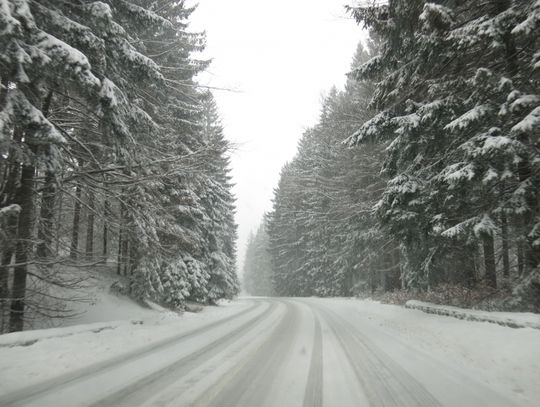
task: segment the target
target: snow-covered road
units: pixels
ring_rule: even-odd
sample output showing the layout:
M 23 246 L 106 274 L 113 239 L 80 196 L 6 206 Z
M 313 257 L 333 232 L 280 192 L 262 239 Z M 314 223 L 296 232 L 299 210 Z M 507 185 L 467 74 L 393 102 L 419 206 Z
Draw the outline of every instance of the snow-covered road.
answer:
M 221 406 L 404 406 L 478 406 L 503 407 L 537 405 L 537 387 L 540 346 L 531 347 L 540 337 L 540 331 L 527 328 L 521 330 L 424 314 L 418 311 L 374 303 L 343 299 L 282 299 L 248 298 L 241 301 L 227 313 L 185 324 L 169 324 L 166 331 L 156 325 L 154 338 L 142 346 L 137 339 L 144 327 L 120 328 L 106 335 L 126 335 L 123 348 L 111 349 L 111 356 L 97 355 L 94 362 L 76 363 L 63 373 L 43 378 L 44 366 L 14 370 L 24 383 L 14 384 L 0 393 L 0 406 Z M 66 357 L 56 346 L 39 363 Z M 44 351 L 38 343 L 27 347 L 27 358 Z M 18 351 L 12 348 L 0 350 L 0 358 Z M 483 342 L 483 347 L 472 357 L 477 342 Z M 74 334 L 68 342 L 73 345 L 78 340 Z M 84 341 L 80 343 L 81 354 L 85 354 Z M 515 360 L 508 360 L 506 353 L 513 353 Z M 32 383 L 32 375 L 40 378 Z

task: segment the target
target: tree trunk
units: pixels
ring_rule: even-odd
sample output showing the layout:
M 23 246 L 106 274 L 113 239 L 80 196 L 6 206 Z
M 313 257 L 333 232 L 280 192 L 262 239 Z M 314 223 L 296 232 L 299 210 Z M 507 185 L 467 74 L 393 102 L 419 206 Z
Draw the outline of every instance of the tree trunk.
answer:
M 64 194 L 63 190 L 59 190 L 56 197 L 58 204 L 56 212 L 55 227 L 54 256 L 58 256 L 60 252 L 61 236 L 62 232 L 62 228 L 65 223 L 63 222 L 64 216 L 64 201 L 63 194 Z
M 125 271 L 126 275 L 130 275 L 130 277 L 133 273 L 133 260 L 132 249 L 133 241 L 131 237 L 128 237 L 125 241 Z
M 11 264 L 12 259 L 13 255 L 13 251 L 11 248 L 2 253 L 2 265 L 0 268 L 0 334 L 4 332 L 6 325 L 7 318 L 8 314 L 7 315 L 10 294 L 9 291 L 9 264 Z
M 122 271 L 121 274 L 125 276 L 128 276 L 129 268 L 129 237 L 128 237 L 126 232 L 124 230 L 123 235 L 121 250 L 122 251 L 121 256 L 122 260 L 121 267 Z
M 35 170 L 35 166 L 26 164 L 23 167 L 21 175 L 20 187 L 18 191 L 16 201 L 21 207 L 21 211 L 19 215 L 18 230 L 18 237 L 15 250 L 15 264 L 12 291 L 12 297 L 10 315 L 10 332 L 22 331 L 24 326 L 25 297 L 26 293 L 27 265 L 32 245 L 33 217 L 34 208 L 33 193 Z
M 9 155 L 9 162 L 7 165 L 7 179 L 0 198 L 0 207 L 4 207 L 16 203 L 17 185 L 20 177 L 21 165 L 17 158 L 16 148 L 19 148 L 14 146 L 10 148 Z M 2 256 L 2 273 L 8 273 L 8 266 L 11 262 L 15 249 L 15 244 L 18 222 L 17 217 L 13 216 L 7 222 L 7 227 L 4 229 L 7 236 L 7 244 L 1 248 Z M 16 145 L 22 141 L 23 131 L 17 126 L 14 131 L 13 140 L 13 144 Z
M 4 109 L 6 102 L 7 95 L 9 90 L 9 80 L 4 78 L 2 78 L 0 82 L 0 111 Z
M 401 274 L 401 257 L 399 245 L 393 243 L 394 249 L 392 250 L 393 262 L 395 266 L 395 270 L 392 274 L 392 279 L 391 283 L 389 287 L 390 290 L 399 289 L 401 288 L 400 278 Z
M 42 195 L 40 214 L 38 226 L 38 242 L 36 253 L 38 258 L 45 259 L 52 257 L 52 242 L 54 218 L 54 209 L 56 197 L 56 189 L 55 180 L 56 178 L 54 172 L 47 168 L 45 176 L 45 183 Z M 53 91 L 49 91 L 44 101 L 42 110 L 45 117 L 47 117 L 52 103 Z M 51 154 L 51 147 L 49 146 L 47 153 L 47 157 L 50 158 Z
M 1 253 L 0 280 L 0 302 L 4 303 L 9 297 L 9 277 L 10 265 L 12 262 L 15 250 L 15 246 L 17 231 L 17 227 L 18 221 L 17 216 L 12 215 L 8 220 L 4 232 L 9 237 Z
M 54 216 L 54 210 L 56 198 L 56 193 L 55 176 L 51 171 L 47 171 L 45 177 L 45 185 L 42 194 L 38 235 L 38 243 L 36 251 L 37 257 L 41 259 L 51 259 L 53 251 L 52 248 Z
M 508 226 L 506 214 L 503 212 L 501 215 L 501 229 L 502 249 L 503 271 L 504 277 L 509 277 L 510 273 L 509 249 L 508 238 Z
M 129 238 L 126 232 L 125 217 L 126 210 L 125 205 L 121 200 L 120 203 L 119 230 L 118 253 L 118 257 L 117 274 L 127 276 L 128 274 L 127 270 L 128 243 Z
M 95 208 L 95 202 L 94 197 L 91 191 L 88 191 L 87 196 L 88 201 L 87 202 L 88 207 L 87 216 L 86 244 L 86 260 L 93 260 L 94 256 L 94 224 L 95 216 L 94 212 Z
M 484 262 L 485 266 L 485 280 L 487 284 L 491 287 L 496 288 L 497 286 L 496 269 L 495 254 L 494 241 L 493 236 L 489 235 L 483 237 Z
M 104 205 L 104 215 L 102 245 L 102 253 L 103 261 L 105 262 L 107 261 L 108 253 L 108 223 L 110 210 L 110 206 L 109 201 L 105 198 Z
M 118 242 L 117 265 L 117 274 L 122 276 L 122 270 L 123 260 L 122 253 L 125 236 L 124 235 L 124 207 L 122 202 L 120 201 L 119 217 L 118 224 Z
M 12 215 L 7 220 L 5 224 L 4 231 L 6 237 L 4 245 L 0 249 L 1 258 L 0 275 L 0 296 L 1 328 L 0 333 L 5 331 L 7 324 L 10 294 L 9 289 L 10 268 L 15 250 L 15 244 L 17 236 L 18 216 Z M 8 163 L 6 165 L 5 181 L 2 186 L 2 193 L 0 197 L 0 207 L 8 206 L 15 203 L 18 182 L 20 177 L 21 165 L 17 159 L 16 151 L 16 147 L 12 146 L 9 151 Z M 22 130 L 17 126 L 14 131 L 13 140 L 14 145 L 19 144 L 22 139 Z
M 9 327 L 9 332 L 22 331 L 24 327 L 24 316 L 26 301 L 27 264 L 30 257 L 30 253 L 32 249 L 32 237 L 34 226 L 34 202 L 33 197 L 34 181 L 36 169 L 31 159 L 29 164 L 27 163 L 19 164 L 17 159 L 13 164 L 21 168 L 19 186 L 15 194 L 13 202 L 21 206 L 21 210 L 18 219 L 18 224 L 15 248 L 15 266 L 13 272 L 13 282 L 12 286 Z M 22 142 L 23 130 L 16 127 L 14 131 L 14 141 Z M 50 93 L 42 109 L 43 113 L 46 117 L 51 101 L 52 96 Z M 36 154 L 36 147 L 28 142 L 29 134 L 24 134 L 25 143 L 28 147 L 30 152 Z M 32 88 L 33 95 L 38 93 Z
M 525 198 L 528 208 L 527 212 L 522 216 L 522 232 L 523 234 L 520 239 L 522 260 L 521 269 L 521 273 L 529 274 L 533 269 L 537 267 L 540 262 L 540 248 L 535 246 L 531 240 L 527 236 L 530 229 L 534 224 L 534 220 L 538 212 L 538 191 L 540 188 L 539 184 L 536 187 L 527 193 Z M 532 178 L 532 171 L 529 163 L 523 161 L 518 164 L 519 176 L 521 183 L 529 179 L 534 186 L 535 182 Z M 521 140 L 521 142 L 530 148 L 530 141 L 527 136 L 526 140 Z
M 517 241 L 516 245 L 516 249 L 518 274 L 519 276 L 523 275 L 524 269 L 524 244 L 523 242 L 524 238 L 520 236 Z
M 118 275 L 122 275 L 123 258 L 122 253 L 123 255 L 123 250 L 124 238 L 122 230 L 122 226 L 120 226 L 118 241 L 118 245 L 117 264 L 117 273 Z
M 80 181 L 77 181 L 75 193 L 76 197 L 74 204 L 72 234 L 70 250 L 70 259 L 77 259 L 79 251 L 79 235 L 80 223 L 81 209 L 82 189 Z
M 0 302 L 8 298 L 9 296 L 9 289 L 8 285 L 9 277 L 9 265 L 11 264 L 13 252 L 12 250 L 8 250 L 3 253 L 2 260 L 2 265 L 0 268 Z
M 386 292 L 387 290 L 387 270 L 384 270 L 384 269 L 380 271 L 380 283 L 382 290 L 382 292 Z M 388 262 L 385 263 L 388 264 Z

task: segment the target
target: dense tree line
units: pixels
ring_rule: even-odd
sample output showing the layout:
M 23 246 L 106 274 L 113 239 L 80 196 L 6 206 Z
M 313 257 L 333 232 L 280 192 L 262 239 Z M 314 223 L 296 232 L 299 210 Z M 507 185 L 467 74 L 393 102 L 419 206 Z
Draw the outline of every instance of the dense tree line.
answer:
M 276 293 L 284 295 L 348 295 L 354 287 L 388 290 L 398 287 L 423 291 L 444 283 L 475 287 L 481 284 L 495 290 L 502 285 L 513 287 L 514 301 L 540 307 L 540 228 L 539 207 L 540 61 L 539 57 L 540 5 L 532 0 L 453 1 L 392 0 L 348 7 L 355 19 L 369 31 L 372 41 L 367 59 L 358 54 L 344 92 L 331 92 L 324 102 L 319 124 L 304 134 L 296 157 L 284 167 L 268 222 L 269 245 Z
M 188 30 L 189 18 L 194 9 L 186 6 L 184 1 L 79 0 L 71 2 L 56 0 L 1 0 L 0 5 L 0 209 L 0 295 L 2 330 L 18 331 L 24 328 L 25 313 L 54 313 L 44 305 L 45 286 L 74 286 L 81 276 L 63 272 L 67 266 L 78 268 L 102 262 L 115 262 L 130 295 L 177 308 L 186 300 L 209 302 L 236 295 L 238 288 L 235 272 L 235 251 L 236 233 L 228 156 L 230 147 L 224 137 L 212 94 L 197 85 L 196 75 L 207 67 L 208 63 L 193 56 L 204 48 L 205 36 Z
M 267 225 L 269 237 L 268 250 L 271 256 L 274 288 L 279 295 L 315 295 L 326 296 L 349 295 L 360 289 L 367 289 L 381 285 L 388 289 L 399 287 L 399 268 L 395 265 L 397 253 L 395 240 L 381 231 L 371 209 L 380 198 L 386 179 L 380 173 L 380 165 L 384 151 L 382 144 L 372 143 L 362 149 L 350 149 L 342 143 L 346 136 L 351 134 L 374 113 L 368 104 L 374 87 L 372 82 L 360 82 L 350 78 L 343 91 L 332 89 L 323 102 L 319 123 L 306 131 L 299 143 L 298 152 L 294 159 L 283 168 L 280 181 L 275 192 L 273 211 L 268 216 Z M 366 49 L 360 44 L 353 60 L 353 68 L 371 59 L 376 51 L 376 43 L 371 41 Z
M 263 222 L 255 234 L 251 234 L 247 243 L 246 253 L 243 268 L 243 281 L 245 290 L 252 295 L 263 296 L 272 296 L 274 293 L 272 279 L 272 270 L 270 254 L 268 251 L 268 235 L 265 226 Z

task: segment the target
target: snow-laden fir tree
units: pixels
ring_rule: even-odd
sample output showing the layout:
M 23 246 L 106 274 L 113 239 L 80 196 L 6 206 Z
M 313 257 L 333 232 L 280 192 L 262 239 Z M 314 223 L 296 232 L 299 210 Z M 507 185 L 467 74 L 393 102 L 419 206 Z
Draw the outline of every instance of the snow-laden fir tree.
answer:
M 388 289 L 399 286 L 396 252 L 396 244 L 392 238 L 380 230 L 371 209 L 380 196 L 381 178 L 379 174 L 382 146 L 374 144 L 362 150 L 345 148 L 342 141 L 369 117 L 370 111 L 367 106 L 370 98 L 372 85 L 368 82 L 361 83 L 351 78 L 347 83 L 344 91 L 331 90 L 323 102 L 319 123 L 304 133 L 298 147 L 298 153 L 290 164 L 284 168 L 281 179 L 275 194 L 274 209 L 269 215 L 268 230 L 276 293 L 284 295 L 317 295 L 322 296 L 349 295 L 361 289 L 382 287 Z M 353 67 L 369 58 L 371 51 L 360 45 L 353 61 Z
M 25 306 L 27 266 L 32 250 L 35 205 L 34 192 L 34 182 L 38 171 L 44 171 L 49 174 L 58 172 L 62 157 L 60 149 L 67 141 L 65 132 L 48 119 L 58 86 L 58 78 L 63 77 L 63 88 L 72 88 L 94 109 L 99 109 L 101 114 L 115 116 L 110 109 L 107 80 L 100 72 L 94 71 L 87 56 L 63 40 L 68 35 L 79 38 L 91 48 L 97 48 L 102 44 L 89 28 L 82 31 L 76 19 L 82 20 L 96 11 L 89 5 L 74 8 L 72 16 L 66 17 L 58 9 L 57 2 L 3 1 L 1 5 L 0 24 L 2 28 L 0 36 L 0 78 L 1 82 L 0 97 L 0 134 L 2 145 L 2 166 L 6 181 L 2 184 L 2 206 L 17 204 L 21 209 L 17 219 L 11 220 L 8 230 L 12 244 L 2 248 L 2 280 L 9 279 L 9 264 L 14 260 L 13 279 L 11 286 L 10 330 L 22 330 Z M 62 32 L 55 32 L 55 24 L 59 18 L 63 21 Z M 115 117 L 111 122 L 121 125 L 122 121 Z M 8 296 L 4 291 L 2 302 Z
M 203 196 L 201 201 L 206 213 L 208 221 L 205 246 L 208 251 L 209 278 L 208 285 L 208 300 L 212 302 L 222 298 L 231 298 L 239 292 L 239 283 L 236 273 L 236 251 L 237 227 L 234 219 L 235 209 L 235 199 L 232 193 L 232 178 L 230 174 L 230 160 L 231 144 L 225 139 L 223 128 L 220 121 L 216 103 L 211 93 L 207 92 L 203 97 L 202 103 L 203 111 L 203 140 L 207 151 L 204 170 L 205 180 Z
M 507 275 L 509 266 L 509 241 L 515 241 L 516 272 L 528 274 L 538 266 L 540 247 L 538 237 L 538 155 L 536 139 L 539 132 L 538 31 L 540 4 L 536 1 L 456 1 L 392 0 L 385 4 L 352 7 L 352 14 L 382 41 L 381 53 L 356 70 L 356 78 L 379 80 L 371 104 L 379 112 L 349 139 L 351 145 L 361 144 L 373 139 L 389 141 L 384 171 L 390 178 L 379 208 L 380 217 L 401 243 L 406 261 L 403 278 L 409 286 L 425 287 L 441 279 L 451 278 L 474 283 L 476 265 L 469 261 L 480 246 L 484 257 L 484 279 L 491 286 L 497 285 L 496 252 L 500 240 Z
M 282 168 L 278 185 L 274 192 L 273 205 L 273 210 L 269 213 L 267 226 L 273 276 L 272 280 L 274 288 L 276 294 L 284 296 L 297 296 L 308 295 L 310 288 L 310 282 L 306 280 L 306 276 L 300 273 L 299 269 L 306 261 L 306 241 L 302 227 L 296 216 L 301 213 L 301 198 L 302 192 L 297 186 L 297 174 L 298 170 L 293 159 L 293 163 L 288 163 Z
M 111 246 L 118 248 L 119 272 L 127 277 L 128 292 L 176 307 L 189 297 L 205 301 L 235 294 L 234 255 L 235 230 L 229 181 L 222 178 L 227 165 L 216 165 L 213 172 L 205 169 L 206 159 L 225 163 L 226 147 L 210 149 L 219 137 L 209 140 L 204 132 L 204 102 L 209 96 L 197 90 L 194 76 L 208 65 L 191 57 L 204 46 L 204 35 L 189 33 L 187 21 L 193 10 L 183 2 L 107 1 L 76 1 L 1 0 L 0 5 L 0 126 L 0 203 L 3 246 L 0 292 L 3 330 L 6 308 L 11 307 L 10 330 L 22 330 L 25 308 L 41 306 L 27 296 L 25 290 L 28 273 L 47 283 L 62 284 L 61 273 L 53 266 L 67 260 L 93 262 L 97 260 L 96 236 L 100 235 L 101 260 L 111 259 Z M 218 217 L 205 214 L 205 198 L 212 194 L 221 196 L 228 203 Z M 217 263 L 228 262 L 229 279 L 208 285 Z M 219 235 L 219 250 L 207 248 L 211 234 Z M 30 260 L 44 267 L 27 268 Z M 85 248 L 81 257 L 81 240 Z
M 266 231 L 266 218 L 254 234 L 252 233 L 248 241 L 243 268 L 243 284 L 247 294 L 261 296 L 272 296 L 274 293 L 272 278 L 273 274 L 270 254 L 269 249 L 269 237 Z

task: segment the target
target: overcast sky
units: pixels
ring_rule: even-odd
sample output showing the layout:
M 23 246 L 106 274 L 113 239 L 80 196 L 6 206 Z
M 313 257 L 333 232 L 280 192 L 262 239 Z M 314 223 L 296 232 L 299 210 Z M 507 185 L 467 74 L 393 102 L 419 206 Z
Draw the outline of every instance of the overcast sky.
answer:
M 234 190 L 237 200 L 237 222 L 239 226 L 239 260 L 242 264 L 247 238 L 251 230 L 256 230 L 264 212 L 271 210 L 273 191 L 277 184 L 281 167 L 294 156 L 298 141 L 304 130 L 317 122 L 320 109 L 321 96 L 334 85 L 342 87 L 358 42 L 365 34 L 343 10 L 347 0 L 198 0 L 199 7 L 192 17 L 191 30 L 205 30 L 207 34 L 207 49 L 204 55 L 214 60 L 209 70 L 200 80 L 205 84 L 234 91 L 215 91 L 226 135 L 237 147 L 232 157 L 232 172 L 236 185 Z

